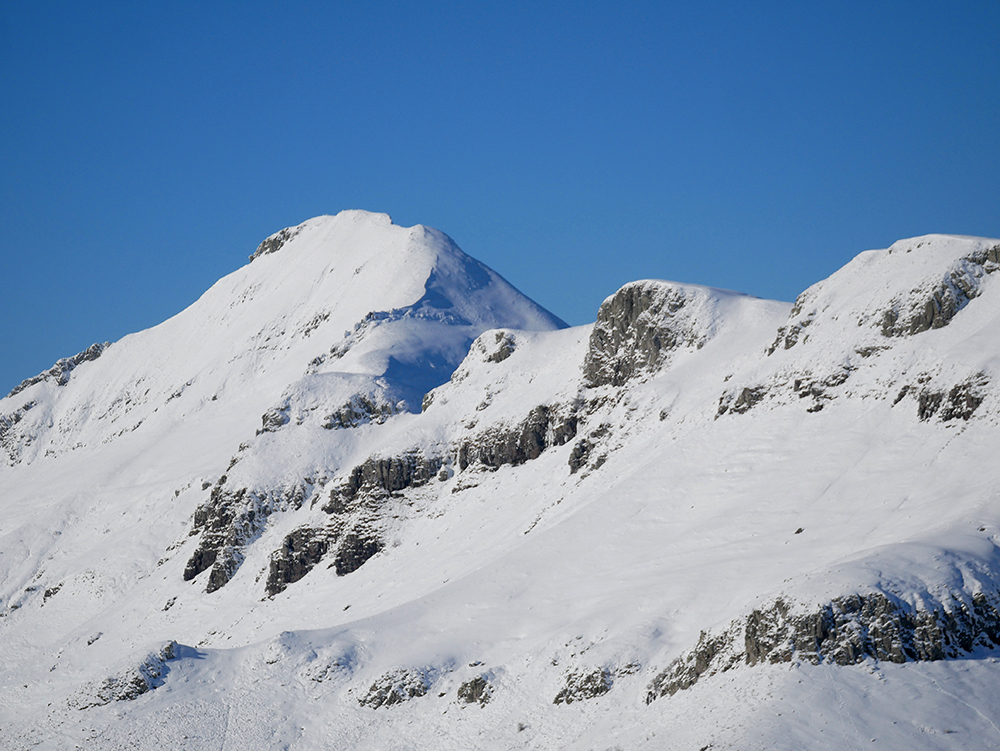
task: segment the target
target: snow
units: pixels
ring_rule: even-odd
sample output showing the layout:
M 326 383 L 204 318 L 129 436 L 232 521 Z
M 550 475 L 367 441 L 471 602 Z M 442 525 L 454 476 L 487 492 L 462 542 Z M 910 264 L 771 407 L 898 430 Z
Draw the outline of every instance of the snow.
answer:
M 996 656 L 990 649 L 939 663 L 783 664 L 730 670 L 647 705 L 647 685 L 671 660 L 778 596 L 803 611 L 849 593 L 886 592 L 914 606 L 954 601 L 1000 588 L 997 440 L 1000 291 L 989 266 L 970 264 L 1000 241 L 930 235 L 867 252 L 789 305 L 694 285 L 646 281 L 652 291 L 690 300 L 668 323 L 690 332 L 657 369 L 618 387 L 587 388 L 582 375 L 593 327 L 567 328 L 433 229 L 396 227 L 385 215 L 345 212 L 304 222 L 284 245 L 221 280 L 190 308 L 159 326 L 113 343 L 99 359 L 76 366 L 64 387 L 47 380 L 0 401 L 0 416 L 36 402 L 0 441 L 12 454 L 0 467 L 0 634 L 0 717 L 12 748 L 467 748 L 912 748 L 999 748 Z M 346 577 L 322 562 L 273 598 L 263 590 L 271 556 L 291 530 L 328 523 L 322 503 L 348 472 L 371 456 L 391 458 L 409 451 L 446 458 L 441 477 L 382 500 L 377 510 L 384 548 Z M 276 503 L 229 583 L 207 595 L 204 574 L 184 582 L 184 566 L 199 542 L 191 517 L 225 474 L 226 486 L 274 495 L 303 486 L 303 503 Z M 515 430 L 538 405 L 577 416 L 576 438 L 521 464 L 460 469 L 453 447 Z M 977 287 L 946 325 L 909 336 L 884 336 L 881 316 L 955 277 L 957 269 Z M 111 676 L 127 674 L 172 639 L 180 645 L 153 688 L 134 699 L 77 710 L 72 702 Z M 969 419 L 919 418 L 918 393 L 949 390 L 981 373 L 984 399 Z M 386 677 L 428 687 L 424 695 L 374 710 L 358 701 Z M 554 704 L 570 675 L 605 670 L 612 688 L 596 698 Z M 331 413 L 362 398 L 386 411 L 350 427 L 323 427 Z M 480 674 L 493 686 L 488 704 L 464 704 L 457 687 Z M 780 329 L 810 319 L 795 344 L 770 350 Z M 569 456 L 584 438 L 594 445 L 581 470 L 570 472 Z M 731 408 L 743 388 L 760 389 L 759 398 L 741 415 Z M 805 396 L 794 381 L 820 384 Z

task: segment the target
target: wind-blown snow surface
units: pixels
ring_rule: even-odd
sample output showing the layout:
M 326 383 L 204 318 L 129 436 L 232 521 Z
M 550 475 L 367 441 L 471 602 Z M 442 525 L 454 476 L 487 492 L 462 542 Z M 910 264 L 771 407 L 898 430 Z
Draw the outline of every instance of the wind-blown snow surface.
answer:
M 432 229 L 394 227 L 385 216 L 346 212 L 288 229 L 264 242 L 251 264 L 222 280 L 181 315 L 36 381 L 0 402 L 1 597 L 0 718 L 14 748 L 651 748 L 1000 748 L 996 612 L 1000 584 L 997 374 L 1000 366 L 1000 241 L 929 235 L 868 252 L 788 305 L 702 287 L 652 281 L 629 284 L 602 304 L 594 326 L 567 329 Z

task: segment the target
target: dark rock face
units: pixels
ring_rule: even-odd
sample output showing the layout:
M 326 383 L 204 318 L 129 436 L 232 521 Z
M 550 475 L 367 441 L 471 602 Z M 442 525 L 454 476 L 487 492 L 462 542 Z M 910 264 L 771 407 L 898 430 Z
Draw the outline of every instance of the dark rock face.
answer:
M 261 242 L 253 254 L 248 257 L 251 263 L 259 257 L 276 252 L 301 231 L 302 225 L 291 228 L 286 228 L 270 236 Z
M 884 338 L 892 338 L 917 335 L 926 331 L 944 327 L 972 300 L 979 296 L 983 277 L 1000 269 L 1000 245 L 970 254 L 956 262 L 940 279 L 926 281 L 922 286 L 890 301 L 886 308 L 869 319 L 858 320 L 858 325 L 874 325 Z M 787 324 L 779 328 L 775 341 L 766 351 L 769 356 L 780 348 L 788 349 L 808 339 L 807 327 L 813 323 L 816 315 L 817 291 L 811 288 L 798 297 L 790 313 Z M 870 347 L 858 352 L 864 356 L 874 354 L 878 349 Z
M 539 405 L 532 410 L 524 421 L 510 428 L 494 428 L 461 443 L 457 449 L 457 462 L 461 471 L 476 463 L 492 470 L 504 465 L 519 465 L 536 458 L 550 445 L 563 445 L 576 436 L 577 420 L 575 413 L 565 408 Z
M 183 576 L 185 581 L 189 581 L 207 569 L 211 568 L 205 592 L 212 593 L 228 583 L 244 561 L 244 547 L 257 538 L 263 530 L 269 515 L 278 508 L 300 508 L 312 485 L 307 477 L 302 485 L 269 492 L 253 491 L 247 488 L 232 489 L 227 487 L 227 477 L 223 476 L 212 490 L 209 501 L 196 509 L 191 534 L 202 534 L 198 547 L 187 563 Z
M 373 537 L 368 537 L 355 533 L 350 533 L 344 537 L 335 557 L 334 564 L 338 576 L 344 576 L 356 570 L 382 549 L 382 543 Z
M 458 690 L 457 695 L 459 700 L 467 704 L 472 704 L 477 703 L 481 706 L 485 706 L 491 699 L 493 690 L 492 686 L 485 676 L 479 675 L 461 684 Z
M 371 498 L 380 498 L 390 496 L 408 488 L 421 486 L 435 478 L 442 465 L 442 458 L 435 456 L 425 456 L 419 449 L 393 457 L 371 457 L 362 464 L 352 469 L 340 485 L 331 493 L 330 500 L 322 509 L 328 513 L 345 513 L 350 510 L 355 499 L 362 495 Z
M 802 373 L 797 377 L 787 380 L 773 381 L 766 386 L 761 385 L 734 389 L 723 394 L 720 398 L 716 418 L 728 413 L 743 414 L 776 393 L 787 389 L 790 381 L 791 390 L 799 399 L 808 400 L 809 405 L 807 412 L 820 412 L 836 395 L 830 391 L 846 383 L 850 376 L 853 368 L 845 365 L 825 377 L 818 377 L 808 372 Z
M 907 385 L 902 388 L 892 404 L 896 405 L 908 395 L 915 396 L 917 403 L 917 413 L 920 421 L 928 421 L 936 416 L 943 422 L 958 419 L 968 422 L 984 400 L 989 382 L 985 373 L 979 373 L 947 390 L 936 390 L 920 385 Z M 917 381 L 926 383 L 930 376 L 925 376 Z
M 271 554 L 269 573 L 265 588 L 268 594 L 272 596 L 284 590 L 289 585 L 301 579 L 320 563 L 323 559 L 332 553 L 333 561 L 329 566 L 335 568 L 337 576 L 344 576 L 355 571 L 383 549 L 383 543 L 377 531 L 369 524 L 356 520 L 353 525 L 338 519 L 326 527 L 302 527 L 287 535 L 280 548 Z M 346 528 L 350 530 L 345 533 L 341 532 Z
M 957 313 L 979 294 L 982 275 L 1000 270 L 1000 245 L 967 256 L 943 278 L 937 284 L 913 292 L 914 298 L 907 300 L 895 300 L 889 309 L 884 312 L 880 321 L 881 334 L 887 337 L 910 336 L 948 325 Z
M 43 596 L 43 604 L 50 598 L 54 596 L 59 592 L 62 587 L 62 582 L 52 587 L 45 589 Z
M 606 385 L 620 387 L 629 380 L 642 374 L 654 372 L 660 367 L 670 350 L 683 345 L 701 346 L 706 339 L 687 322 L 676 315 L 690 302 L 688 292 L 656 282 L 635 282 L 624 287 L 601 305 L 590 340 L 584 364 L 584 384 L 591 387 Z
M 553 702 L 555 704 L 570 704 L 574 702 L 594 698 L 609 692 L 613 683 L 612 673 L 607 669 L 602 667 L 589 672 L 569 674 L 566 679 L 566 685 L 557 694 Z
M 586 465 L 594 445 L 589 439 L 582 439 L 573 446 L 568 462 L 571 474 L 574 474 Z
M 816 379 L 808 377 L 793 379 L 793 390 L 800 399 L 811 398 L 812 404 L 806 411 L 811 412 L 819 412 L 833 397 L 827 391 L 841 385 L 848 380 L 851 370 L 847 368 L 822 379 Z
M 703 631 L 695 648 L 689 652 L 676 659 L 664 670 L 655 677 L 647 688 L 646 704 L 664 696 L 671 696 L 678 691 L 686 689 L 695 684 L 702 675 L 725 671 L 737 665 L 739 657 L 732 654 L 733 634 L 728 630 L 722 634 L 713 636 Z
M 791 662 L 794 658 L 816 664 L 829 661 L 839 665 L 857 664 L 868 658 L 899 663 L 910 661 L 932 661 L 963 656 L 978 647 L 994 647 L 1000 644 L 1000 598 L 976 592 L 968 601 L 949 609 L 920 610 L 887 594 L 873 593 L 836 598 L 812 613 L 796 616 L 785 601 L 778 599 L 768 606 L 754 611 L 743 622 L 735 622 L 721 634 L 712 635 L 703 632 L 695 648 L 675 660 L 650 683 L 647 692 L 647 703 L 690 687 L 704 675 L 712 675 L 737 666 Z
M 383 675 L 373 683 L 366 694 L 358 700 L 360 704 L 374 709 L 396 705 L 414 698 L 425 696 L 430 686 L 429 677 L 422 671 L 407 669 L 398 669 Z
M 71 372 L 82 363 L 98 359 L 110 345 L 109 341 L 104 343 L 96 343 L 77 355 L 57 361 L 52 368 L 38 375 L 23 381 L 6 396 L 13 396 L 30 387 L 42 381 L 55 380 L 58 386 L 65 386 L 69 381 Z
M 980 376 L 955 386 L 949 390 L 945 403 L 939 418 L 943 421 L 955 419 L 969 420 L 978 407 L 982 404 L 985 397 L 983 391 L 987 383 L 985 375 L 980 373 Z
M 274 595 L 282 591 L 290 584 L 302 579 L 324 556 L 335 539 L 331 539 L 330 531 L 322 528 L 302 527 L 286 536 L 281 547 L 271 555 L 268 578 L 265 587 L 268 595 Z
M 610 425 L 605 423 L 589 433 L 586 437 L 581 439 L 573 446 L 568 461 L 570 468 L 570 473 L 574 474 L 587 465 L 591 457 L 593 450 L 597 444 L 609 431 Z

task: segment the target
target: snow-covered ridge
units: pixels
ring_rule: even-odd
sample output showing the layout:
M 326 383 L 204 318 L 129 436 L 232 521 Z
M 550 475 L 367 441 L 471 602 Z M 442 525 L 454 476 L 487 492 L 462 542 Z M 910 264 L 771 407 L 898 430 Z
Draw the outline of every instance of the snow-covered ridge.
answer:
M 861 332 L 865 341 L 880 342 L 871 334 L 877 331 L 883 339 L 917 334 L 946 326 L 960 310 L 983 292 L 991 274 L 1000 268 L 1000 240 L 940 235 L 929 235 L 896 242 L 888 250 L 864 252 L 828 279 L 814 285 L 799 296 L 789 318 L 772 347 L 789 349 L 801 340 L 804 345 L 813 333 L 807 327 L 832 316 L 842 323 L 838 326 L 825 323 L 826 342 L 821 338 L 819 345 L 828 344 L 836 329 L 852 325 L 865 330 Z
M 932 416 L 943 401 L 952 405 L 938 417 L 962 416 L 966 419 L 984 399 L 983 385 L 997 377 L 994 350 L 989 346 L 977 353 L 969 350 L 956 358 L 944 358 L 941 353 L 949 344 L 987 338 L 997 325 L 1000 284 L 1000 240 L 938 235 L 930 235 L 897 242 L 888 250 L 863 252 L 838 272 L 802 292 L 763 358 L 721 399 L 719 412 L 744 412 L 757 403 L 772 399 L 797 401 L 815 412 L 841 394 L 890 399 L 910 405 L 915 398 L 922 419 Z
M 191 307 L 155 328 L 125 337 L 96 362 L 101 346 L 62 362 L 46 376 L 28 380 L 0 404 L 0 415 L 22 407 L 11 399 L 34 402 L 34 411 L 19 424 L 20 438 L 13 437 L 7 461 L 32 461 L 37 457 L 112 441 L 161 418 L 160 409 L 178 399 L 187 415 L 216 411 L 220 404 L 242 404 L 240 410 L 252 421 L 275 403 L 287 385 L 308 372 L 336 372 L 386 378 L 417 410 L 423 393 L 446 379 L 482 330 L 504 325 L 530 330 L 555 328 L 566 325 L 521 295 L 499 276 L 462 252 L 445 234 L 419 225 L 409 228 L 394 226 L 386 215 L 350 211 L 306 221 L 289 233 L 280 253 L 258 256 L 257 260 L 219 281 Z M 87 365 L 75 371 L 72 384 L 64 378 L 78 361 Z M 66 386 L 57 392 L 51 388 L 52 382 Z
M 72 372 L 78 365 L 97 359 L 111 343 L 96 343 L 74 356 L 60 359 L 48 370 L 36 376 L 24 380 L 6 396 L 12 397 L 32 386 L 43 381 L 54 380 L 58 385 L 63 386 L 68 382 Z
M 629 283 L 601 304 L 595 325 L 567 329 L 433 229 L 397 227 L 384 215 L 342 211 L 267 237 L 244 268 L 221 280 L 188 310 L 77 365 L 68 379 L 42 378 L 0 402 L 0 505 L 0 637 L 16 647 L 0 654 L 1 714 L 13 747 L 73 742 L 90 747 L 471 747 L 664 748 L 835 748 L 852 747 L 858 726 L 882 748 L 957 737 L 965 747 L 990 747 L 997 712 L 996 644 L 1000 637 L 1000 468 L 993 457 L 1000 427 L 998 241 L 928 235 L 865 254 L 802 294 L 794 306 L 710 288 L 651 280 Z

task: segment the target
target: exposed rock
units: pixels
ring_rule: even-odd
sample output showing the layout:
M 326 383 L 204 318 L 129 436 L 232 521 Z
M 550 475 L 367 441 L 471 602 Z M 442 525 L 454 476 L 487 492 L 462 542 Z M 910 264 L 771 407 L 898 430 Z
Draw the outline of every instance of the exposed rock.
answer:
M 806 411 L 813 412 L 819 412 L 833 397 L 828 390 L 844 384 L 850 376 L 851 369 L 846 368 L 822 379 L 816 379 L 809 377 L 797 378 L 793 380 L 793 390 L 800 399 L 811 398 L 813 403 Z
M 425 671 L 409 669 L 398 669 L 383 675 L 373 683 L 366 694 L 358 700 L 362 706 L 366 706 L 376 709 L 383 706 L 388 707 L 418 697 L 426 695 L 430 686 L 430 679 Z
M 925 288 L 914 290 L 909 298 L 894 300 L 890 308 L 883 312 L 880 322 L 881 333 L 887 337 L 910 336 L 948 325 L 957 313 L 980 293 L 981 280 L 984 275 L 995 272 L 1000 266 L 1000 245 L 968 255 L 962 259 L 938 282 Z
M 630 379 L 654 372 L 662 366 L 670 351 L 681 346 L 701 346 L 707 338 L 690 317 L 679 314 L 692 300 L 693 292 L 660 282 L 642 281 L 626 285 L 600 306 L 584 363 L 584 384 L 591 387 L 606 385 L 620 387 Z
M 359 466 L 354 467 L 331 493 L 329 501 L 322 509 L 328 513 L 345 513 L 352 508 L 354 500 L 360 496 L 371 498 L 381 498 L 390 496 L 408 488 L 421 486 L 434 479 L 442 466 L 442 459 L 437 456 L 426 456 L 421 450 L 413 450 L 394 457 L 371 457 Z
M 897 295 L 887 302 L 879 302 L 875 309 L 856 309 L 858 326 L 873 327 L 885 338 L 912 336 L 930 330 L 944 327 L 972 300 L 979 296 L 984 277 L 1000 269 L 1000 245 L 984 249 L 978 249 L 955 261 L 938 277 L 927 278 L 915 288 Z M 824 297 L 824 283 L 820 283 L 799 295 L 790 313 L 787 323 L 779 328 L 775 340 L 766 351 L 769 356 L 779 349 L 788 349 L 808 340 L 809 334 L 805 331 L 829 305 L 829 297 Z M 862 346 L 856 351 L 863 357 L 868 357 L 883 349 L 878 346 Z M 903 250 L 910 252 L 913 248 L 889 248 L 889 254 Z
M 352 428 L 368 423 L 382 424 L 391 416 L 399 411 L 397 404 L 384 398 L 380 399 L 375 395 L 354 394 L 348 402 L 328 415 L 325 419 L 322 427 L 326 429 L 337 429 Z
M 270 409 L 262 415 L 262 428 L 257 431 L 257 435 L 268 432 L 275 432 L 290 421 L 289 412 L 289 405 Z
M 590 458 L 592 452 L 598 441 L 606 435 L 611 427 L 606 423 L 600 426 L 586 437 L 578 441 L 572 448 L 568 462 L 571 474 L 574 474 L 586 465 Z
M 145 693 L 163 684 L 163 678 L 168 671 L 166 662 L 177 658 L 178 648 L 177 642 L 169 641 L 157 651 L 149 653 L 138 665 L 123 670 L 107 678 L 97 685 L 89 685 L 77 692 L 69 701 L 70 706 L 81 709 L 105 705 L 113 701 L 133 700 Z
M 95 360 L 111 345 L 108 341 L 104 343 L 95 343 L 85 350 L 71 357 L 58 360 L 52 368 L 38 375 L 23 381 L 6 396 L 13 396 L 30 387 L 42 381 L 55 380 L 58 386 L 65 386 L 69 381 L 71 372 L 82 363 Z
M 26 413 L 38 405 L 32 400 L 24 404 L 11 413 L 0 415 L 0 446 L 8 455 L 9 461 L 13 464 L 19 461 L 20 452 L 23 446 L 30 441 L 30 436 L 18 438 L 13 428 L 22 421 Z
M 459 688 L 457 694 L 459 700 L 467 704 L 477 703 L 481 706 L 485 706 L 490 701 L 493 692 L 493 688 L 486 675 L 478 675 L 471 679 L 462 683 Z
M 940 406 L 944 396 L 942 392 L 933 392 L 925 390 L 918 395 L 918 416 L 921 421 L 929 420 L 936 412 Z
M 284 590 L 288 585 L 301 579 L 321 560 L 335 540 L 329 530 L 323 528 L 303 527 L 295 530 L 286 536 L 280 548 L 271 554 L 268 576 L 265 587 L 268 595 L 274 595 Z
M 373 537 L 351 532 L 344 536 L 335 556 L 334 565 L 338 576 L 343 576 L 356 570 L 382 549 L 382 542 Z
M 303 485 L 268 491 L 258 491 L 245 488 L 231 489 L 227 488 L 227 477 L 223 475 L 211 492 L 210 499 L 196 510 L 190 535 L 201 533 L 199 545 L 187 563 L 183 576 L 185 581 L 191 580 L 207 569 L 211 568 L 205 591 L 211 593 L 226 585 L 244 561 L 244 547 L 260 536 L 270 514 L 279 509 L 300 508 L 312 487 L 309 478 L 303 479 Z
M 803 330 L 813 323 L 816 312 L 814 308 L 806 315 L 802 315 L 803 310 L 813 302 L 813 290 L 807 290 L 798 296 L 789 314 L 789 323 L 778 328 L 775 341 L 765 350 L 768 356 L 772 355 L 778 348 L 789 349 L 799 342 L 802 335 Z
M 716 418 L 723 415 L 727 412 L 742 414 L 746 412 L 758 403 L 764 398 L 766 391 L 761 387 L 745 387 L 737 394 L 730 392 L 721 396 Z
M 891 595 L 876 592 L 864 595 L 856 594 L 835 599 L 816 610 L 802 614 L 781 598 L 753 612 L 743 620 L 734 622 L 720 634 L 702 633 L 695 648 L 675 660 L 653 679 L 647 690 L 647 703 L 690 687 L 703 676 L 723 672 L 739 665 L 773 664 L 801 660 L 815 664 L 830 662 L 840 665 L 855 664 L 869 658 L 891 662 L 928 661 L 959 657 L 978 647 L 1000 646 L 1000 597 L 977 593 L 966 599 L 956 598 L 950 609 L 939 603 L 931 609 L 919 609 Z
M 611 689 L 613 682 L 612 674 L 608 669 L 601 667 L 588 672 L 575 672 L 567 675 L 565 686 L 557 694 L 553 702 L 555 704 L 570 704 L 574 702 L 593 698 L 605 694 Z
M 261 242 L 253 254 L 249 256 L 250 263 L 262 256 L 277 252 L 282 247 L 301 232 L 303 225 L 295 227 L 286 228 L 270 236 Z
M 496 349 L 487 357 L 488 362 L 499 363 L 507 359 L 514 352 L 515 346 L 515 341 L 511 335 L 502 331 L 497 331 L 495 334 Z
M 57 594 L 61 589 L 63 585 L 61 583 L 46 589 L 43 594 L 43 604 L 49 599 Z
M 674 660 L 667 668 L 654 677 L 647 689 L 646 704 L 650 703 L 654 700 L 663 696 L 670 696 L 695 684 L 702 675 L 723 672 L 737 665 L 742 655 L 735 648 L 734 630 L 732 627 L 721 634 L 713 635 L 703 631 L 695 648 Z
M 977 377 L 956 385 L 947 393 L 947 399 L 941 412 L 940 419 L 944 421 L 955 419 L 969 420 L 978 407 L 982 404 L 985 397 L 983 392 L 988 382 L 984 374 L 980 374 Z
M 573 411 L 565 407 L 540 405 L 532 410 L 524 421 L 514 426 L 493 427 L 474 437 L 461 442 L 456 450 L 458 467 L 463 470 L 476 463 L 493 470 L 504 465 L 519 465 L 536 458 L 549 446 L 564 444 L 576 436 L 577 418 Z
M 594 444 L 588 439 L 581 439 L 572 448 L 568 461 L 570 468 L 570 473 L 574 474 L 586 464 Z
M 936 416 L 943 422 L 956 419 L 969 420 L 985 399 L 985 390 L 989 382 L 985 373 L 979 373 L 945 391 L 918 385 L 906 384 L 900 391 L 892 404 L 895 405 L 908 395 L 916 395 L 918 419 L 926 422 Z M 930 378 L 925 376 L 921 380 L 925 383 Z

